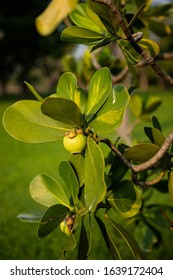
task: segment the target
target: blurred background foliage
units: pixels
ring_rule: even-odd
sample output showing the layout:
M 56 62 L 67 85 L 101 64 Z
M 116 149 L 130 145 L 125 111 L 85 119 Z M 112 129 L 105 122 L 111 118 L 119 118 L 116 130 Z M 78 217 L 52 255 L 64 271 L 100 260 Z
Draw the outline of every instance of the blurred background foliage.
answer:
M 24 1 L 18 0 L 12 1 L 6 0 L 1 0 L 0 8 L 0 115 L 2 120 L 2 115 L 6 108 L 17 100 L 31 97 L 24 83 L 25 80 L 31 83 L 37 90 L 41 94 L 46 95 L 54 92 L 59 76 L 66 71 L 72 71 L 79 79 L 80 86 L 86 88 L 88 82 L 98 66 L 108 66 L 114 75 L 118 74 L 124 67 L 125 63 L 122 59 L 121 55 L 115 47 L 112 54 L 113 46 L 107 47 L 104 50 L 96 52 L 94 56 L 86 49 L 81 46 L 70 45 L 60 41 L 61 32 L 69 20 L 65 19 L 52 34 L 46 37 L 42 37 L 36 30 L 35 25 L 35 19 L 47 6 L 50 1 L 44 0 L 30 0 Z M 30 180 L 39 173 L 48 173 L 56 178 L 59 163 L 64 157 L 68 158 L 68 154 L 63 154 L 65 153 L 61 143 L 53 143 L 41 145 L 32 145 L 19 142 L 11 138 L 0 124 L 0 156 L 1 160 L 0 177 L 0 259 L 57 259 L 59 256 L 66 241 L 66 236 L 61 235 L 56 231 L 46 238 L 39 240 L 37 236 L 37 226 L 25 223 L 21 223 L 16 217 L 20 212 L 29 211 L 35 206 L 35 202 L 30 197 L 28 188 Z M 161 98 L 162 103 L 155 115 L 158 117 L 166 136 L 172 129 L 172 112 L 173 90 L 157 77 L 149 67 L 144 67 L 139 69 L 138 74 L 140 80 L 142 95 L 157 95 Z M 156 240 L 150 240 L 148 255 L 149 259 L 173 259 L 173 251 L 170 245 L 172 241 L 172 231 L 166 230 L 158 236 L 164 241 L 160 243 Z M 173 41 L 172 37 L 173 23 L 170 22 L 171 32 L 160 37 L 152 32 L 149 36 L 158 42 L 162 52 L 171 53 L 173 48 Z M 105 246 L 99 246 L 105 242 L 97 238 L 97 227 L 94 239 L 94 247 L 90 257 L 92 259 L 106 259 L 107 255 Z M 137 125 L 134 131 L 134 136 L 138 141 L 142 141 L 144 123 Z M 159 61 L 159 65 L 170 74 L 172 74 L 172 60 Z M 127 75 L 123 81 L 127 86 L 131 84 L 131 76 Z M 141 234 L 139 226 L 139 232 L 135 232 L 137 236 Z M 158 4 L 160 1 L 152 1 Z M 81 56 L 85 50 L 84 57 Z M 136 94 L 141 94 L 138 90 Z M 99 65 L 95 62 L 98 61 Z

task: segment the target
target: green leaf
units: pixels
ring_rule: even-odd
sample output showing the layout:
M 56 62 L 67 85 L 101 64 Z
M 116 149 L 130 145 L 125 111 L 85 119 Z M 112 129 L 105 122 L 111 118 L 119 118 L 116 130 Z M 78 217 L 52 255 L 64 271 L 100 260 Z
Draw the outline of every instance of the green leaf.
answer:
M 117 185 L 115 187 L 113 191 L 109 196 L 108 198 L 107 198 L 112 208 L 119 213 L 125 218 L 129 218 L 132 217 L 138 213 L 140 208 L 142 204 L 138 190 L 132 181 L 128 180 L 123 180 Z
M 37 202 L 45 206 L 49 207 L 55 204 L 62 204 L 66 206 L 69 206 L 69 202 L 68 197 L 65 192 L 64 185 L 59 184 L 59 183 L 49 176 L 45 174 L 43 174 L 35 177 L 34 178 L 31 182 L 30 185 L 30 193 L 33 199 Z
M 112 93 L 111 93 L 106 101 L 102 107 L 98 112 L 94 118 L 89 124 L 90 129 L 95 131 L 99 136 L 111 133 L 115 131 L 120 125 L 123 119 L 125 110 L 130 98 L 126 88 L 122 85 L 118 85 L 114 86 Z
M 112 82 L 110 72 L 110 70 L 106 67 L 103 68 L 95 72 L 96 73 L 92 76 L 89 87 L 88 98 L 87 116 L 86 117 L 87 121 L 91 121 L 91 120 L 109 96 L 111 92 L 112 86 Z
M 34 211 L 36 212 L 28 213 L 22 213 L 17 216 L 17 219 L 18 217 L 21 221 L 31 223 L 40 223 L 42 217 L 44 213 L 43 211 Z
M 137 64 L 140 60 L 140 54 L 137 53 L 135 49 L 131 46 L 130 42 L 129 42 L 126 40 L 120 39 L 122 40 L 118 40 L 117 42 L 123 53 L 126 59 L 129 63 L 133 65 Z
M 72 100 L 61 98 L 53 98 L 49 97 L 45 99 L 41 106 L 41 109 L 43 113 L 44 114 L 51 118 L 61 122 L 72 126 L 75 127 L 81 126 L 83 122 L 83 117 L 82 113 L 77 105 Z
M 105 195 L 106 191 L 106 185 L 104 179 L 104 172 L 105 168 L 104 159 L 102 152 L 98 146 L 92 138 L 88 138 L 87 141 L 86 155 L 85 162 L 85 179 L 84 196 L 86 207 L 90 212 L 94 212 L 98 204 L 98 203 L 102 201 Z
M 83 114 L 85 110 L 86 99 L 86 95 L 77 85 L 77 79 L 75 75 L 73 73 L 69 72 L 65 72 L 60 78 L 57 87 L 57 96 L 63 98 L 71 100 L 75 102 L 80 109 Z
M 129 160 L 136 161 L 134 162 L 142 163 L 149 160 L 150 159 L 157 153 L 160 148 L 160 147 L 154 144 L 150 143 L 145 143 L 143 144 L 139 144 L 132 147 L 127 150 L 124 154 L 125 157 Z
M 162 129 L 159 121 L 155 115 L 154 117 L 153 115 L 152 120 L 153 127 L 161 131 L 162 133 Z
M 76 26 L 70 26 L 63 30 L 63 31 L 61 35 L 61 40 L 66 41 L 71 43 L 80 44 L 92 45 L 97 44 L 103 40 L 106 37 L 101 34 L 97 33 L 93 31 L 87 30 L 87 29 Z
M 76 154 L 75 156 L 73 155 L 71 156 L 70 161 L 70 162 L 75 170 L 78 177 L 80 187 L 82 187 L 84 183 L 84 177 L 85 163 L 85 159 L 83 155 L 81 154 Z
M 59 224 L 65 219 L 66 215 L 70 213 L 70 209 L 63 205 L 53 205 L 47 210 L 41 220 L 41 223 L 38 229 L 38 235 L 41 239 L 42 238 L 46 236 L 56 229 Z
M 157 36 L 162 37 L 167 36 L 171 34 L 171 30 L 170 25 L 167 24 L 159 20 L 150 18 L 148 20 L 147 18 L 149 26 L 152 32 L 153 31 Z
M 59 166 L 59 173 L 62 178 L 67 186 L 68 186 L 70 192 L 73 200 L 73 203 L 75 206 L 77 197 L 79 190 L 79 185 L 78 180 L 74 171 L 71 165 L 68 161 L 62 161 Z
M 162 146 L 165 140 L 165 138 L 161 131 L 156 128 L 146 127 L 144 127 L 145 132 L 147 136 L 148 136 L 152 143 L 160 147 Z
M 169 193 L 172 199 L 173 199 L 173 171 L 171 171 L 169 175 L 168 186 Z
M 152 96 L 154 97 L 150 97 L 147 101 L 144 107 L 143 114 L 149 114 L 156 110 L 161 104 L 162 103 L 162 99 L 161 98 L 157 96 Z
M 73 234 L 70 234 L 70 236 L 68 238 L 65 246 L 59 259 L 61 260 L 65 260 L 65 256 L 67 252 L 67 251 L 71 251 L 75 249 L 77 245 L 77 243 Z
M 108 218 L 112 225 L 114 229 L 114 234 L 116 234 L 120 236 L 124 241 L 126 245 L 129 249 L 133 258 L 136 260 L 145 260 L 146 258 L 146 257 L 143 252 L 142 252 L 135 239 L 124 229 L 114 221 L 112 219 Z
M 152 57 L 153 55 L 153 57 L 155 56 L 159 53 L 160 49 L 158 44 L 155 42 L 151 40 L 146 39 L 142 39 L 138 44 L 144 49 L 150 53 Z
M 24 82 L 27 86 L 29 89 L 38 100 L 38 101 L 42 102 L 43 100 L 43 98 L 37 93 L 32 85 L 25 81 Z
M 107 31 L 105 27 L 102 23 L 97 15 L 88 5 L 88 4 L 81 3 L 76 6 L 76 9 L 72 12 L 70 16 L 72 20 L 77 26 L 93 31 L 97 33 L 103 34 Z
M 8 107 L 4 114 L 3 119 L 3 124 L 6 130 L 10 135 L 16 139 L 24 142 L 33 143 L 38 143 L 55 141 L 63 138 L 65 131 L 69 130 L 71 126 L 56 121 L 45 116 L 41 111 L 41 103 L 37 101 L 27 100 L 22 100 L 24 101 L 19 101 L 12 105 L 13 106 Z

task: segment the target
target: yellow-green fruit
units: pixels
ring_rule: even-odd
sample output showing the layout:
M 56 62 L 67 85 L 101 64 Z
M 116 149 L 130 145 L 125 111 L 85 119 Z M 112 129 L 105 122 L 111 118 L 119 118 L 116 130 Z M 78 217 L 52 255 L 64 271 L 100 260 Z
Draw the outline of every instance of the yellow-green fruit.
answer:
M 86 145 L 86 138 L 83 134 L 77 133 L 75 133 L 77 134 L 73 137 L 72 138 L 69 134 L 65 136 L 63 140 L 63 144 L 66 150 L 72 154 L 80 153 L 85 149 Z
M 67 235 L 69 236 L 70 234 L 70 232 L 67 225 L 65 221 L 62 221 L 60 224 L 60 228 L 62 232 L 63 232 Z

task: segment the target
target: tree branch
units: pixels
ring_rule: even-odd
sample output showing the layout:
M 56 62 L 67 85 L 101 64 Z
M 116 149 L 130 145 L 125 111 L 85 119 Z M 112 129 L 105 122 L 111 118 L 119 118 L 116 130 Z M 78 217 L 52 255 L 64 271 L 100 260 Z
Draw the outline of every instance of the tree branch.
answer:
M 137 165 L 132 164 L 129 160 L 127 160 L 124 156 L 108 138 L 97 137 L 99 138 L 97 140 L 104 143 L 110 147 L 110 148 L 121 160 L 132 172 L 137 173 L 151 168 L 157 164 L 164 156 L 167 152 L 170 146 L 173 142 L 173 132 L 170 133 L 170 134 L 165 140 L 162 146 L 159 150 L 152 158 L 145 162 L 141 164 Z
M 173 78 L 167 74 L 164 70 L 162 70 L 156 62 L 154 58 L 150 55 L 150 53 L 145 51 L 136 41 L 123 18 L 123 17 L 119 11 L 116 6 L 117 5 L 113 3 L 112 0 L 92 0 L 94 1 L 102 4 L 107 6 L 112 13 L 115 17 L 117 21 L 118 24 L 120 25 L 123 32 L 126 38 L 134 49 L 143 57 L 155 72 L 158 75 L 165 81 L 169 84 L 172 85 L 173 85 Z

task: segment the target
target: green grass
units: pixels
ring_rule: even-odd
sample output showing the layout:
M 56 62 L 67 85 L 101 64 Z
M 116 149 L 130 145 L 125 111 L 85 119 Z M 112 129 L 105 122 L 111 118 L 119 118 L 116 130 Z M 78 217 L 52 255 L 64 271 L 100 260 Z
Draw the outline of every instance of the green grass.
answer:
M 15 218 L 18 214 L 32 210 L 32 208 L 38 208 L 38 204 L 31 199 L 28 188 L 30 182 L 33 177 L 40 173 L 46 173 L 56 177 L 58 170 L 59 161 L 64 160 L 64 155 L 67 160 L 68 154 L 64 154 L 64 150 L 62 143 L 37 144 L 28 144 L 17 141 L 11 138 L 0 124 L 0 157 L 1 161 L 0 176 L 0 259 L 57 259 L 59 256 L 65 244 L 66 236 L 58 234 L 58 230 L 56 230 L 49 236 L 42 239 L 38 239 L 37 234 L 37 226 L 32 224 L 23 223 Z M 159 96 L 163 96 L 163 103 L 157 111 L 155 115 L 157 115 L 163 128 L 163 132 L 167 135 L 172 129 L 173 107 L 173 92 L 161 92 Z M 91 258 L 107 258 L 106 254 L 100 245 L 99 241 L 96 237 L 94 243 L 96 252 L 93 251 Z M 0 101 L 0 114 L 1 120 L 4 110 L 12 103 L 9 101 Z M 139 137 L 143 132 L 144 123 L 143 125 L 138 126 L 135 133 Z

